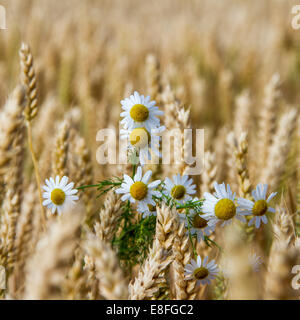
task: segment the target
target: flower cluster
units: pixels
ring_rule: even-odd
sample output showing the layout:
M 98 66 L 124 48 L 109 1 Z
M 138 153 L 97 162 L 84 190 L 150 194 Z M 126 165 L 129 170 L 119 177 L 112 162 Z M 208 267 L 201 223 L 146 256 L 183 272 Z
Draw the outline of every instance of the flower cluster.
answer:
M 186 175 L 174 174 L 172 178 L 166 177 L 164 181 L 158 180 L 150 182 L 153 171 L 149 170 L 143 174 L 143 166 L 151 157 L 151 151 L 160 156 L 159 147 L 160 137 L 154 135 L 162 132 L 165 128 L 161 126 L 158 117 L 163 114 L 149 97 L 145 97 L 136 92 L 121 102 L 123 111 L 121 115 L 123 128 L 120 133 L 122 138 L 128 139 L 128 147 L 131 151 L 138 152 L 140 166 L 133 165 L 133 173 L 131 177 L 126 174 L 117 182 L 108 179 L 97 185 L 100 191 L 104 186 L 108 187 L 102 193 L 119 186 L 115 191 L 128 206 L 136 206 L 137 212 L 146 217 L 156 214 L 156 208 L 164 202 L 170 206 L 175 206 L 181 221 L 185 223 L 186 228 L 194 249 L 195 257 L 185 268 L 185 275 L 187 280 L 194 279 L 201 284 L 207 284 L 218 275 L 219 270 L 214 260 L 209 262 L 207 256 L 202 260 L 196 252 L 193 239 L 199 241 L 214 242 L 208 238 L 215 230 L 217 225 L 223 227 L 229 224 L 235 219 L 248 224 L 259 228 L 262 221 L 265 225 L 268 221 L 267 214 L 276 212 L 269 204 L 277 193 L 272 193 L 267 197 L 267 185 L 259 184 L 252 192 L 252 200 L 237 197 L 236 193 L 232 191 L 229 185 L 214 183 L 215 192 L 212 194 L 205 192 L 202 199 L 195 197 L 196 191 L 196 186 L 193 180 Z M 59 216 L 67 206 L 77 200 L 77 189 L 73 189 L 74 183 L 68 183 L 68 177 L 57 178 L 46 179 L 46 183 L 43 204 L 49 208 L 54 215 L 57 209 Z M 259 268 L 260 258 L 255 254 L 249 260 L 255 271 Z M 82 188 L 93 186 L 86 186 Z
M 151 157 L 154 153 L 158 157 L 160 157 L 159 147 L 160 137 L 156 134 L 159 134 L 165 130 L 165 126 L 160 126 L 160 120 L 156 117 L 163 115 L 163 111 L 159 110 L 155 101 L 150 101 L 150 96 L 145 97 L 137 92 L 135 91 L 133 95 L 121 101 L 122 108 L 124 111 L 120 114 L 123 119 L 121 122 L 124 128 L 120 132 L 121 138 L 125 139 L 129 142 L 128 149 L 135 154 L 139 154 L 139 161 L 141 165 L 144 165 Z

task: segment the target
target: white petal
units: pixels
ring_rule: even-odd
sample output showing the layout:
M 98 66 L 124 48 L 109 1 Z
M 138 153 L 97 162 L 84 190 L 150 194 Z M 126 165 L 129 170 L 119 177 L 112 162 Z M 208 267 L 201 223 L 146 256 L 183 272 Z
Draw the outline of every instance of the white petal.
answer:
M 152 175 L 152 171 L 150 170 L 148 170 L 145 174 L 143 178 L 142 177 L 142 182 L 146 184 L 147 184 Z
M 63 176 L 61 180 L 59 185 L 62 189 L 66 186 L 68 181 L 68 177 L 64 176 Z
M 267 200 L 267 202 L 271 201 L 277 194 L 277 192 L 274 192 L 270 194 Z
M 256 217 L 255 220 L 255 227 L 258 229 L 260 226 L 260 219 L 261 221 L 260 217 Z
M 137 181 L 141 181 L 142 177 L 142 169 L 140 165 L 137 169 L 137 171 L 134 177 L 134 181 L 137 182 Z
M 160 180 L 156 180 L 154 181 L 147 186 L 150 188 L 155 188 L 162 182 Z

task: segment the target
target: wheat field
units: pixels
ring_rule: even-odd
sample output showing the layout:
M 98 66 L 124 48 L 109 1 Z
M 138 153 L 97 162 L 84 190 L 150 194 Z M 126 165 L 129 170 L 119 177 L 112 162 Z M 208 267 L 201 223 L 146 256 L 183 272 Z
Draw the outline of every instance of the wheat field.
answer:
M 300 31 L 292 28 L 292 8 L 298 2 L 286 0 L 160 0 L 150 1 L 128 0 L 4 0 L 7 28 L 0 33 L 0 299 L 7 300 L 164 300 L 298 299 L 300 295 L 297 273 L 300 268 L 300 207 Z M 168 164 L 149 162 L 147 150 L 161 149 L 161 139 L 148 134 L 153 129 L 160 132 L 176 129 L 204 129 L 203 170 L 198 174 L 187 176 L 191 165 L 182 160 Z M 117 137 L 124 135 L 129 139 L 128 146 L 129 162 L 125 164 L 101 164 L 97 155 L 102 142 L 97 137 L 100 129 L 116 129 Z M 197 147 L 194 138 L 191 144 L 193 150 Z

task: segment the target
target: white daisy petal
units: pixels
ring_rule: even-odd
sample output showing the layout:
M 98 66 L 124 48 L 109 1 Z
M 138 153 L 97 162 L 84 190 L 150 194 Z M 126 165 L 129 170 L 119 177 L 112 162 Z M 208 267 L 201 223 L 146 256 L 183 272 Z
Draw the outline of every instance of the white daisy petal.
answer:
M 272 192 L 274 193 L 271 193 L 267 199 L 267 202 L 271 201 L 277 194 L 277 192 Z

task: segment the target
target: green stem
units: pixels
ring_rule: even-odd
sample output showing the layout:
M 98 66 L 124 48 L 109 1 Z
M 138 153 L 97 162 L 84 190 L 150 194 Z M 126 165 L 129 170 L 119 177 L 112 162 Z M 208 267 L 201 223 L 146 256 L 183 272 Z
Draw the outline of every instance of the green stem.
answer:
M 198 255 L 195 247 L 194 244 L 192 237 L 191 231 L 190 228 L 190 222 L 188 218 L 188 208 L 186 211 L 186 217 L 188 224 L 187 222 L 188 228 L 189 238 L 192 245 L 194 256 L 197 257 L 197 255 Z
M 136 172 L 136 164 L 132 164 L 133 170 L 132 178 L 133 180 Z
M 97 188 L 111 185 L 114 186 L 118 186 L 122 184 L 121 182 L 110 182 L 109 184 L 105 184 L 105 185 L 102 183 L 91 185 L 89 185 L 77 187 L 78 190 L 82 190 L 88 188 L 97 187 L 99 187 Z

